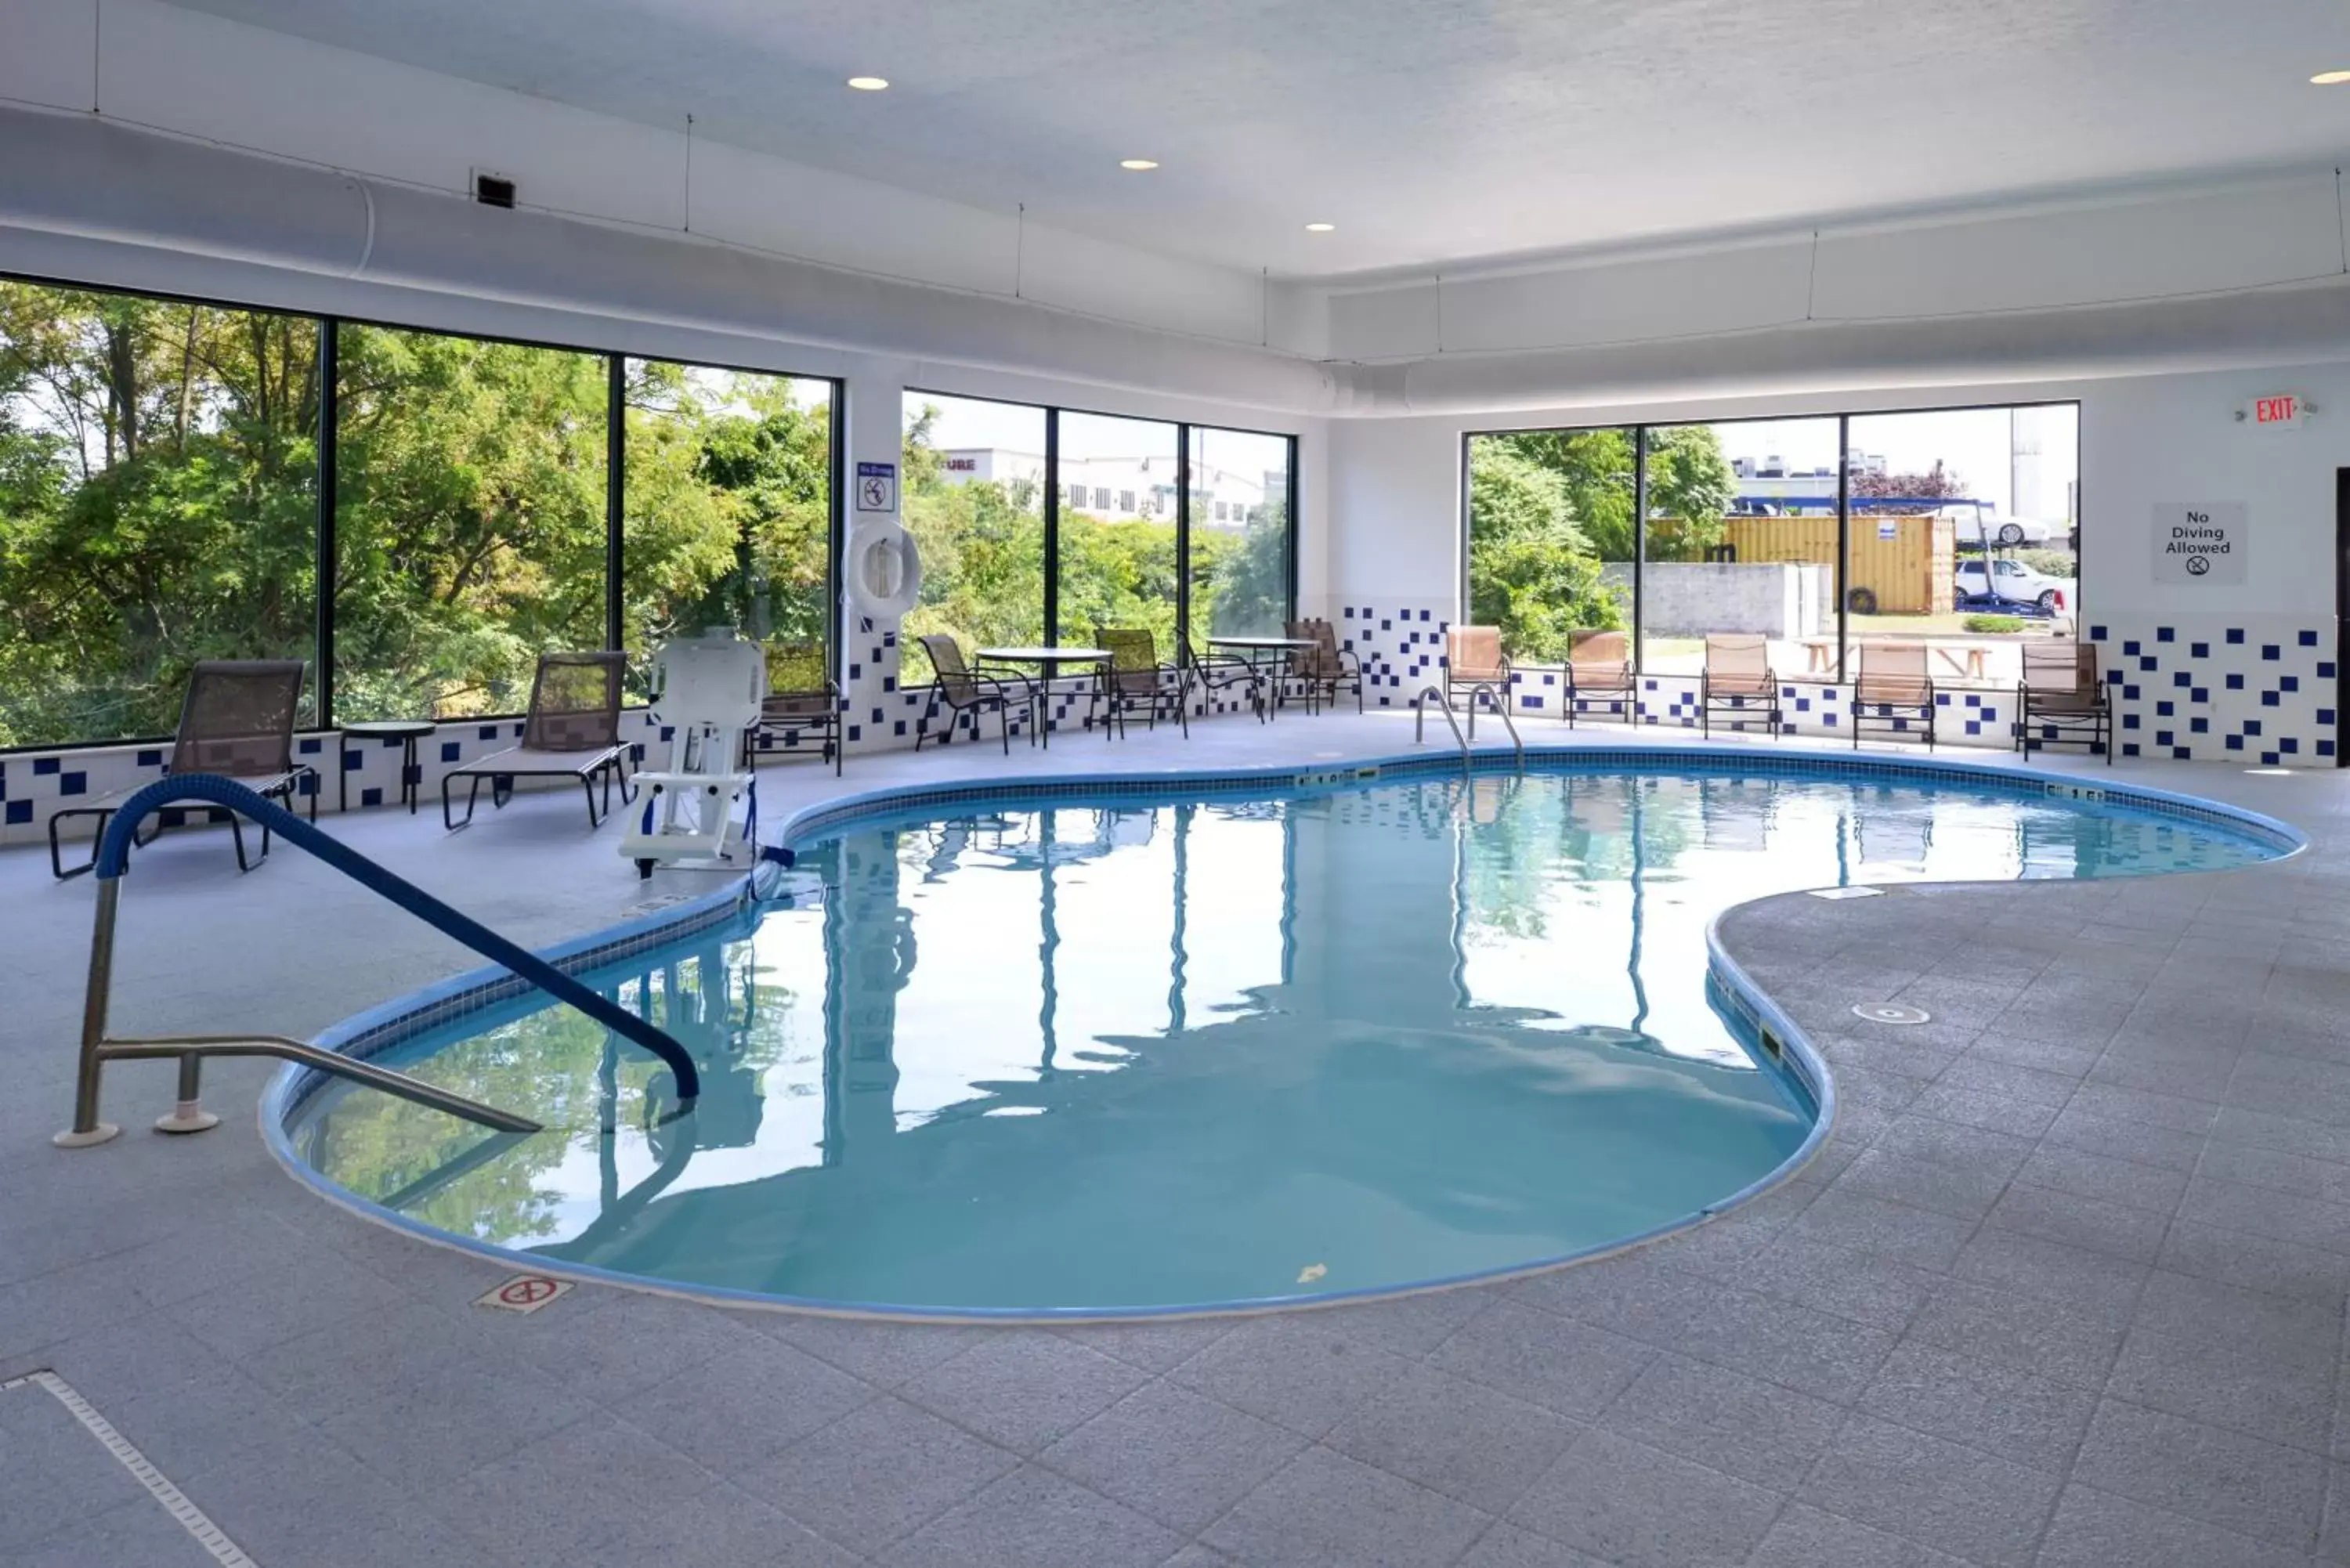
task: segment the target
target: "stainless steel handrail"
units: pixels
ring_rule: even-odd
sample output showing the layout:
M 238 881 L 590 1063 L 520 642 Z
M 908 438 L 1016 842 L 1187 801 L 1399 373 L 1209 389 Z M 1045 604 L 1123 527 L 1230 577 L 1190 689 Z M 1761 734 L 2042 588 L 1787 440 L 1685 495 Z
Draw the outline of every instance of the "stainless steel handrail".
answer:
M 219 1117 L 200 1106 L 201 1063 L 204 1056 L 266 1056 L 299 1063 L 504 1132 L 528 1134 L 543 1130 L 541 1125 L 374 1064 L 286 1037 L 272 1035 L 195 1035 L 110 1038 L 106 1034 L 121 881 L 119 877 L 99 882 L 72 1129 L 53 1135 L 59 1147 L 85 1147 L 111 1139 L 119 1129 L 98 1119 L 100 1067 L 108 1061 L 176 1058 L 179 1064 L 177 1104 L 172 1113 L 157 1121 L 159 1131 L 194 1133 L 217 1125 Z
M 1465 766 L 1471 755 L 1471 745 L 1464 737 L 1443 691 L 1432 684 L 1423 689 L 1414 701 L 1415 714 L 1415 744 L 1423 742 L 1426 703 L 1430 697 L 1436 698 L 1461 753 Z
M 1489 682 L 1478 682 L 1471 689 L 1470 696 L 1468 738 L 1473 743 L 1478 699 L 1482 697 L 1492 705 L 1493 710 L 1504 724 L 1512 739 L 1518 765 L 1523 771 L 1524 757 L 1524 748 L 1502 697 Z

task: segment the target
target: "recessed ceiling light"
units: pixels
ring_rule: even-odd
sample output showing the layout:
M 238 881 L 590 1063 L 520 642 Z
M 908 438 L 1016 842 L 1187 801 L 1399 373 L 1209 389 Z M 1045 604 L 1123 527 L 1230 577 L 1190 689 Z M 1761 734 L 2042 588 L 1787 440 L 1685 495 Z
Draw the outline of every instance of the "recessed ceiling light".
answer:
M 1326 222 L 1307 223 L 1305 226 L 1308 233 L 1327 233 L 1335 231 L 1336 224 Z
M 1120 161 L 1119 166 L 1125 170 L 1135 171 L 1145 171 L 1158 169 L 1159 165 L 1157 161 L 1139 158 L 1131 158 Z
M 890 86 L 887 79 L 877 76 L 857 76 L 847 78 L 847 85 L 852 88 L 863 91 L 880 91 Z
M 2338 69 L 2321 72 L 2309 78 L 2314 85 L 2338 85 L 2350 82 L 2350 69 Z

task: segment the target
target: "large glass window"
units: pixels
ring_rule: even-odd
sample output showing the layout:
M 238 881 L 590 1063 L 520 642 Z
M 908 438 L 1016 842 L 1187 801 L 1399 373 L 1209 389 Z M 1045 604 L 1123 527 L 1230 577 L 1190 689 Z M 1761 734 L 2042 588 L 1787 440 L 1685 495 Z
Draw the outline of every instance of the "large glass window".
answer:
M 1161 659 L 1171 659 L 1176 633 L 1178 587 L 1177 519 L 1171 512 L 1123 519 L 1110 514 L 1107 504 L 1112 483 L 1141 488 L 1175 484 L 1180 437 L 1176 425 L 1076 412 L 1059 414 L 1058 462 L 1074 496 L 1099 498 L 1100 505 L 1066 508 L 1059 518 L 1056 597 L 1060 641 L 1087 642 L 1099 627 L 1150 630 Z
M 608 359 L 598 355 L 348 323 L 339 327 L 335 718 L 452 717 L 523 710 L 538 653 L 606 647 Z
M 1194 509 L 1190 526 L 1191 625 L 1195 640 L 1213 637 L 1280 636 L 1291 610 L 1293 521 L 1290 515 L 1294 441 L 1287 437 L 1204 427 L 1192 428 L 1191 483 L 1217 500 L 1217 517 L 1211 522 L 1206 508 Z
M 0 280 L 0 745 L 34 745 L 165 734 L 175 729 L 190 667 L 207 658 L 314 657 L 316 628 L 317 325 L 311 319 Z
M 672 637 L 723 626 L 757 641 L 822 646 L 828 643 L 832 495 L 832 388 L 829 382 L 632 358 L 626 362 L 622 616 L 624 643 L 638 680 L 652 650 Z
M 2080 609 L 2077 553 L 2078 409 L 2070 403 L 1856 416 L 1848 421 L 1847 450 L 1853 499 L 1850 636 L 1927 640 L 1937 680 L 2012 686 L 2021 678 L 2021 644 L 2031 638 L 2074 637 Z
M 1760 635 L 1769 639 L 1772 669 L 1782 678 L 1807 675 L 1825 681 L 1840 679 L 1835 578 L 1839 534 L 1836 418 L 1651 428 L 1648 433 L 1648 511 L 1642 578 L 1641 629 L 1645 671 L 1696 675 L 1704 666 L 1704 638 L 1716 632 Z
M 971 647 L 1033 645 L 1045 640 L 1045 527 L 1046 413 L 1040 408 L 908 391 L 905 396 L 901 512 L 903 524 L 916 538 L 923 565 L 921 601 L 905 618 L 902 639 L 945 631 Z
M 1576 631 L 1631 628 L 1634 562 L 1637 552 L 1637 434 L 1632 429 L 1512 432 L 1475 437 L 1470 441 L 1469 621 L 1500 628 L 1504 651 L 1521 664 L 1555 664 L 1566 659 Z

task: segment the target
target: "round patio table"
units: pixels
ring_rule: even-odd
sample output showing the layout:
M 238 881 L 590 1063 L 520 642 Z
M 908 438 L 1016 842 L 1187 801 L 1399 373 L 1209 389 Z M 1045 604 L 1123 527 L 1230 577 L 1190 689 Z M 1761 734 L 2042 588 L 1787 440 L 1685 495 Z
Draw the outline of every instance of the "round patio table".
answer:
M 417 741 L 436 732 L 437 722 L 430 720 L 389 720 L 347 722 L 337 727 L 344 740 L 400 742 L 404 750 L 400 796 L 412 815 L 416 813 L 421 787 L 421 769 L 418 764 Z M 338 766 L 338 808 L 348 810 L 348 768 Z
M 1210 648 L 1232 650 L 1241 654 L 1253 671 L 1259 669 L 1261 656 L 1267 664 L 1274 662 L 1274 656 L 1314 649 L 1319 646 L 1317 639 L 1280 637 L 1211 637 L 1206 639 Z M 1270 719 L 1284 702 L 1279 676 L 1276 672 L 1272 680 L 1273 700 L 1264 706 Z
M 1049 749 L 1050 723 L 1040 704 L 1064 663 L 1107 665 L 1113 657 L 1107 649 L 1081 646 L 1029 646 L 982 648 L 974 650 L 974 661 L 980 665 L 1039 665 L 1041 676 L 1035 681 L 1020 676 L 1039 705 L 1035 711 L 1036 732 L 1040 742 Z

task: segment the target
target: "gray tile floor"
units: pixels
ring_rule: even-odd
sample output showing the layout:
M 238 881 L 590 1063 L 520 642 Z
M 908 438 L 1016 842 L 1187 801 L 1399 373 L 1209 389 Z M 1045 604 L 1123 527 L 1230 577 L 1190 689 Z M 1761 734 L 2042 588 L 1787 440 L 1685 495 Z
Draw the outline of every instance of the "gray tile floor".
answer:
M 468 1304 L 505 1271 L 375 1227 L 315 1199 L 275 1167 L 248 1120 L 264 1068 L 215 1066 L 207 1088 L 224 1127 L 193 1141 L 143 1131 L 171 1096 L 163 1069 L 114 1068 L 108 1107 L 133 1131 L 92 1152 L 47 1147 L 66 1114 L 91 895 L 26 852 L 0 854 L 0 951 L 9 963 L 0 1056 L 0 1376 L 56 1368 L 265 1568 L 432 1563 L 1396 1565 L 1497 1568 L 1930 1565 L 2245 1565 L 2350 1563 L 2350 1425 L 2341 1415 L 2350 1228 L 2350 796 L 2337 777 L 2126 764 L 2116 773 L 2260 805 L 2311 832 L 2309 854 L 2246 872 L 2127 882 L 1905 888 L 1873 900 L 1771 899 L 1731 914 L 1723 937 L 1833 1064 L 1844 1107 L 1823 1151 L 1796 1179 L 1709 1227 L 1608 1261 L 1501 1284 L 1329 1311 L 1139 1326 L 1047 1329 L 884 1325 L 705 1306 L 590 1285 L 525 1318 Z M 127 889 L 120 1026 L 312 1031 L 470 961 L 291 852 L 240 879 L 221 846 L 189 834 L 143 853 Z M 336 831 L 499 928 L 536 944 L 608 924 L 648 894 L 568 799 L 529 798 L 455 839 L 395 812 L 354 816 Z M 40 1392 L 0 1392 L 0 1564 L 184 1565 L 204 1560 Z M 1171 733 L 1003 758 L 980 747 L 863 763 L 845 781 L 1353 757 L 1407 746 L 1394 717 L 1204 723 L 1188 747 Z M 764 774 L 768 810 L 840 787 L 811 768 Z M 1913 1000 L 1936 1016 L 1921 1028 L 1864 1024 L 1855 1002 Z M 653 896 L 708 883 L 664 873 Z

